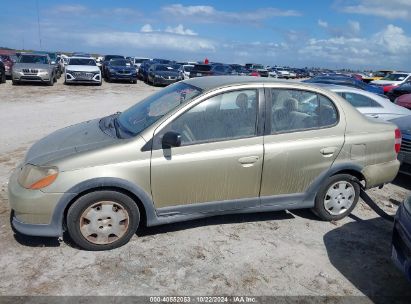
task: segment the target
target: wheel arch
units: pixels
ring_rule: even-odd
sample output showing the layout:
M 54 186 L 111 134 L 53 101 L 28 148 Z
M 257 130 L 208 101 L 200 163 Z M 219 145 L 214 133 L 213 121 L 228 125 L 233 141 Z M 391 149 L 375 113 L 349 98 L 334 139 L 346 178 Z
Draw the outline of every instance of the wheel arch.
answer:
M 52 222 L 58 227 L 62 229 L 65 228 L 66 215 L 69 209 L 79 197 L 91 192 L 106 190 L 116 191 L 127 195 L 136 202 L 136 204 L 139 209 L 144 225 L 150 226 L 154 223 L 158 221 L 156 211 L 150 195 L 140 187 L 126 180 L 118 178 L 111 178 L 105 177 L 103 178 L 97 178 L 84 181 L 76 185 L 67 191 L 56 205 L 53 213 Z

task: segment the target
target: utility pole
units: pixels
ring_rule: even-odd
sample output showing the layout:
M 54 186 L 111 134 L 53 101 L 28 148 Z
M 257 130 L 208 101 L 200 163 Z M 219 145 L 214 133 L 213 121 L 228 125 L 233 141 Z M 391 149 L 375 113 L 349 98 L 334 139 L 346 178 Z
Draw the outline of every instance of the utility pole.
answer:
M 38 0 L 36 0 L 37 14 L 38 27 L 38 31 L 39 41 L 40 49 L 42 52 L 42 48 L 41 33 L 40 24 L 39 9 L 39 5 Z

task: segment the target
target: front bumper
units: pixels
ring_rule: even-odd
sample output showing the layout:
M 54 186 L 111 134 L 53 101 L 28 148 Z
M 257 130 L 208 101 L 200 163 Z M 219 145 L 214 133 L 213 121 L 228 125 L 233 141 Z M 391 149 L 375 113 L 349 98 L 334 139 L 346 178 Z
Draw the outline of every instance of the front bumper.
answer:
M 137 80 L 137 74 L 135 73 L 125 74 L 115 73 L 111 73 L 110 71 L 110 78 L 113 80 Z
M 29 73 L 31 74 L 21 72 L 13 71 L 12 74 L 12 78 L 17 81 L 24 82 L 46 82 L 50 81 L 50 76 L 48 72 L 46 73 L 39 73 L 33 74 L 35 73 Z
M 411 281 L 411 215 L 405 208 L 403 204 L 399 208 L 396 215 L 394 225 L 392 241 L 392 259 L 395 265 L 405 274 L 407 278 Z
M 83 75 L 78 76 L 73 73 L 69 73 L 67 72 L 65 77 L 65 81 L 68 83 L 95 83 L 97 84 L 101 82 L 102 81 L 100 72 L 94 75 L 86 75 L 89 74 L 95 74 L 93 73 L 84 73 L 85 75 L 81 76 Z
M 156 77 L 155 80 L 156 84 L 165 85 L 169 85 L 174 83 L 180 80 L 181 79 L 174 78 L 176 79 L 168 79 L 160 77 Z
M 46 193 L 40 190 L 31 190 L 21 187 L 17 180 L 20 168 L 15 170 L 10 178 L 8 185 L 8 194 L 10 207 L 13 211 L 13 215 L 12 224 L 18 232 L 29 235 L 44 236 L 60 236 L 62 233 L 62 226 L 60 217 L 54 215 L 58 213 L 56 209 L 57 204 L 65 194 L 61 193 Z

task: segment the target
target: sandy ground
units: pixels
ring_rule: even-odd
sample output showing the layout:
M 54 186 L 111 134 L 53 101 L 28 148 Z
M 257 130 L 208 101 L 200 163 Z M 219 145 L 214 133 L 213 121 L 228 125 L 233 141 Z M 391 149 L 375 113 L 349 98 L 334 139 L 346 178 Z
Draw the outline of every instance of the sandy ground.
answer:
M 56 129 L 85 120 L 110 114 L 125 109 L 157 89 L 140 82 L 136 84 L 104 83 L 102 87 L 78 86 L 63 86 L 61 79 L 54 87 L 34 85 L 12 86 L 10 81 L 0 85 L 0 295 L 239 295 L 366 295 L 372 301 L 377 301 L 379 296 L 411 296 L 411 286 L 396 269 L 390 261 L 390 245 L 392 224 L 379 218 L 363 203 L 359 204 L 351 217 L 332 223 L 318 221 L 309 211 L 278 212 L 218 217 L 150 228 L 141 228 L 130 243 L 118 249 L 107 252 L 87 252 L 73 248 L 68 240 L 60 241 L 56 239 L 26 237 L 13 234 L 9 224 L 9 211 L 7 195 L 7 181 L 11 170 L 22 158 L 28 147 L 36 140 Z M 393 184 L 369 192 L 387 212 L 394 214 L 399 204 L 411 189 L 410 177 L 399 175 Z

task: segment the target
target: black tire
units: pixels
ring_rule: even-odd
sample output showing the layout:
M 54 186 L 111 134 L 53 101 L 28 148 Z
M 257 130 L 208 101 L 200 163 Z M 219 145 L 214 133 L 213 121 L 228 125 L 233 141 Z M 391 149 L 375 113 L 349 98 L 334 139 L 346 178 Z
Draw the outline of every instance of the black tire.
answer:
M 100 81 L 97 85 L 97 86 L 101 86 L 102 85 L 102 81 Z
M 54 78 L 55 80 L 54 74 L 47 83 L 48 86 L 53 86 L 54 84 Z
M 312 211 L 319 217 L 323 220 L 328 221 L 332 221 L 339 220 L 345 217 L 350 214 L 355 207 L 358 201 L 360 192 L 360 187 L 359 182 L 357 178 L 351 175 L 347 174 L 338 174 L 328 178 L 318 191 L 315 200 L 315 205 Z M 353 199 L 353 201 L 348 208 L 342 208 L 339 214 L 331 214 L 332 210 L 328 211 L 325 206 L 326 194 L 328 199 L 329 198 L 327 194 L 328 190 L 338 183 L 347 184 L 347 188 L 352 186 L 354 193 L 348 199 Z M 341 197 L 342 199 L 341 201 L 345 200 L 345 197 Z M 340 204 L 340 200 L 338 198 L 338 204 Z
M 18 85 L 19 83 L 20 82 L 12 78 L 12 85 Z
M 75 244 L 86 250 L 97 251 L 108 250 L 120 247 L 127 243 L 136 232 L 140 221 L 140 215 L 139 210 L 134 200 L 133 200 L 128 196 L 122 193 L 114 191 L 97 191 L 95 192 L 91 192 L 77 199 L 70 207 L 68 211 L 66 220 L 67 222 L 67 227 L 69 235 Z M 112 202 L 121 206 L 128 213 L 128 225 L 124 234 L 116 240 L 107 244 L 96 244 L 86 239 L 81 232 L 80 227 L 80 219 L 82 214 L 91 206 L 99 202 L 105 202 L 107 201 Z
M 6 83 L 6 77 L 5 73 L 3 73 L 1 78 L 0 83 Z
M 137 79 L 133 79 L 132 82 L 134 84 L 138 83 L 137 82 Z

